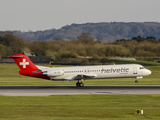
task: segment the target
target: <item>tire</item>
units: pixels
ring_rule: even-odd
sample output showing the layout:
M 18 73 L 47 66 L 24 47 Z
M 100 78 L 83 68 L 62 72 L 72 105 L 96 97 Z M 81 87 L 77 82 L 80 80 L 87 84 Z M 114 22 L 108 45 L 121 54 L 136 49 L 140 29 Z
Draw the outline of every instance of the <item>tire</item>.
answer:
M 138 80 L 135 80 L 135 83 L 138 83 Z
M 80 87 L 83 87 L 85 85 L 82 83 L 80 83 Z
M 77 87 L 80 87 L 80 83 L 78 81 L 76 84 Z

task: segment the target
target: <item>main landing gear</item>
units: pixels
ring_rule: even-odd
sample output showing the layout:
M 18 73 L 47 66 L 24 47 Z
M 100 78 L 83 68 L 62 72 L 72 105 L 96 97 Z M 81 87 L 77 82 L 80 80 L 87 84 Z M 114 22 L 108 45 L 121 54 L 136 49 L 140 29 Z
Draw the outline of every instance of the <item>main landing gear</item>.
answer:
M 76 84 L 77 87 L 83 87 L 85 85 L 83 83 L 78 81 Z

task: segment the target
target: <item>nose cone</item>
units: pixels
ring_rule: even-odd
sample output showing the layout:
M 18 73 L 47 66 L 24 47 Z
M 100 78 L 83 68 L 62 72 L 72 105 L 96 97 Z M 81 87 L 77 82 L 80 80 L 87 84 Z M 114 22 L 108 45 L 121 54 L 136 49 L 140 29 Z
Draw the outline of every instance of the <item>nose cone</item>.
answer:
M 146 70 L 145 72 L 146 76 L 151 74 L 151 71 L 147 69 Z
M 149 75 L 152 73 L 149 69 Z

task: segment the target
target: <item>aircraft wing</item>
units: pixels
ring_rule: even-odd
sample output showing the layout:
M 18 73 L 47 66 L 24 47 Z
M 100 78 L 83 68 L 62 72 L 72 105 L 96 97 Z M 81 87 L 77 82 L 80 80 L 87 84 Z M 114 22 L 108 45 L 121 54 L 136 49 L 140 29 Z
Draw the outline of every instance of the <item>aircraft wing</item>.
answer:
M 73 80 L 79 80 L 85 79 L 89 78 L 87 79 L 95 77 L 98 75 L 94 74 L 80 74 L 82 75 L 71 76 L 64 79 L 68 81 Z
M 78 75 L 74 77 L 74 80 L 79 80 L 84 79 L 93 78 L 97 76 L 96 74 L 80 74 L 82 75 Z

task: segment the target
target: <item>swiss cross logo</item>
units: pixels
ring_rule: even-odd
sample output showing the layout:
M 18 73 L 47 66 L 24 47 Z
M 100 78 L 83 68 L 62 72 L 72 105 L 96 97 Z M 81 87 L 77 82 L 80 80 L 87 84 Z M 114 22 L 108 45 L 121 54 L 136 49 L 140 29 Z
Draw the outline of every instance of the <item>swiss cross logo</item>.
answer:
M 23 62 L 20 62 L 20 65 L 23 65 L 23 68 L 26 68 L 26 65 L 29 65 L 29 62 L 26 62 L 26 59 L 23 59 Z

